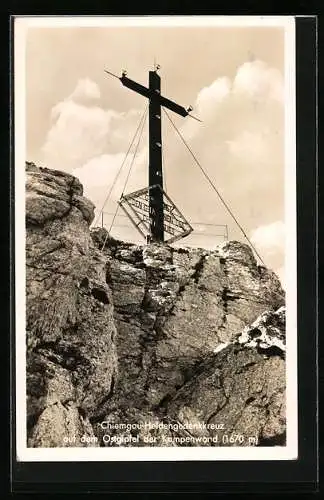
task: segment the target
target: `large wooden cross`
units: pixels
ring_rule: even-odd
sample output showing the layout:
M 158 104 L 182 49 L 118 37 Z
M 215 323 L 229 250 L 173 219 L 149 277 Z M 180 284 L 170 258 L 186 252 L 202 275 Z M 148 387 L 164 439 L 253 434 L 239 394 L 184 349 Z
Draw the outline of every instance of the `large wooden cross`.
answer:
M 118 78 L 124 86 L 149 99 L 149 174 L 148 178 L 149 186 L 149 202 L 150 234 L 151 240 L 157 242 L 164 242 L 164 214 L 163 191 L 162 151 L 161 106 L 165 107 L 183 117 L 189 116 L 194 117 L 188 113 L 192 110 L 191 106 L 187 109 L 166 98 L 161 95 L 161 79 L 158 73 L 159 66 L 153 71 L 149 71 L 149 86 L 146 87 L 127 77 L 125 71 L 123 72 L 121 78 L 106 70 L 107 73 Z

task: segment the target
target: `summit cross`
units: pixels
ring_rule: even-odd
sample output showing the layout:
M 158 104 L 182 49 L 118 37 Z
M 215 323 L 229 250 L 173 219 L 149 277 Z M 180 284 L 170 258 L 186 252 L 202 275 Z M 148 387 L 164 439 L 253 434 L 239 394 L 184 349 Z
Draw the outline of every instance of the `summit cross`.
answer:
M 122 72 L 121 78 L 106 70 L 105 72 L 119 79 L 124 86 L 149 99 L 149 173 L 148 177 L 149 191 L 150 240 L 156 242 L 164 242 L 164 213 L 163 190 L 162 148 L 161 108 L 164 107 L 177 114 L 183 117 L 189 116 L 198 120 L 198 119 L 191 115 L 192 107 L 186 108 L 161 95 L 161 79 L 158 73 L 159 65 L 156 65 L 154 70 L 149 72 L 149 86 L 146 87 L 127 77 L 126 71 Z

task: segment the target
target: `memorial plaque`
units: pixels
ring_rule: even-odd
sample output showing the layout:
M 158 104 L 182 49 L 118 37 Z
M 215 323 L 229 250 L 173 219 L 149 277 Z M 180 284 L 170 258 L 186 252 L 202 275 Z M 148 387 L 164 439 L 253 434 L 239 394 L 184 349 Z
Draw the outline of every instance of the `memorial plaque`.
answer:
M 163 189 L 159 185 L 155 185 L 134 192 L 124 196 L 119 200 L 119 204 L 136 228 L 144 238 L 149 239 L 151 235 L 150 229 L 152 220 L 154 220 L 154 208 L 150 206 L 150 196 L 152 196 L 152 191 L 157 189 L 162 193 L 163 199 L 163 216 L 164 238 L 164 243 L 172 243 L 190 234 L 194 230 L 183 215 Z

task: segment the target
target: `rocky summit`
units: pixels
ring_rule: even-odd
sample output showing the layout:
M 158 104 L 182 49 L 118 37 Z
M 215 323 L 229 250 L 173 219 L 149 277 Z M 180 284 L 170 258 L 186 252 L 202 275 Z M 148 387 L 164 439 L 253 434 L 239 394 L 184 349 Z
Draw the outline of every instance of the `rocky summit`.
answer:
M 212 250 L 154 244 L 137 245 L 116 240 L 103 228 L 89 229 L 94 217 L 94 205 L 83 196 L 82 184 L 72 175 L 26 163 L 26 254 L 27 430 L 29 447 L 112 446 L 260 446 L 285 445 L 285 297 L 278 278 L 272 271 L 258 265 L 250 247 L 237 241 L 227 241 Z

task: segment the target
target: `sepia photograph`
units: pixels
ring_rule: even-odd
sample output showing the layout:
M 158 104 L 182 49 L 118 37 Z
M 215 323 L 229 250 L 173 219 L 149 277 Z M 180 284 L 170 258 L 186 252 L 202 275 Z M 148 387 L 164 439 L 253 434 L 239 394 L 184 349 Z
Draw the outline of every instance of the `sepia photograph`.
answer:
M 14 36 L 16 347 L 16 443 L 18 460 L 30 461 L 199 460 L 292 460 L 298 457 L 297 380 L 295 56 L 294 17 L 268 16 L 22 17 L 17 16 L 14 25 Z

